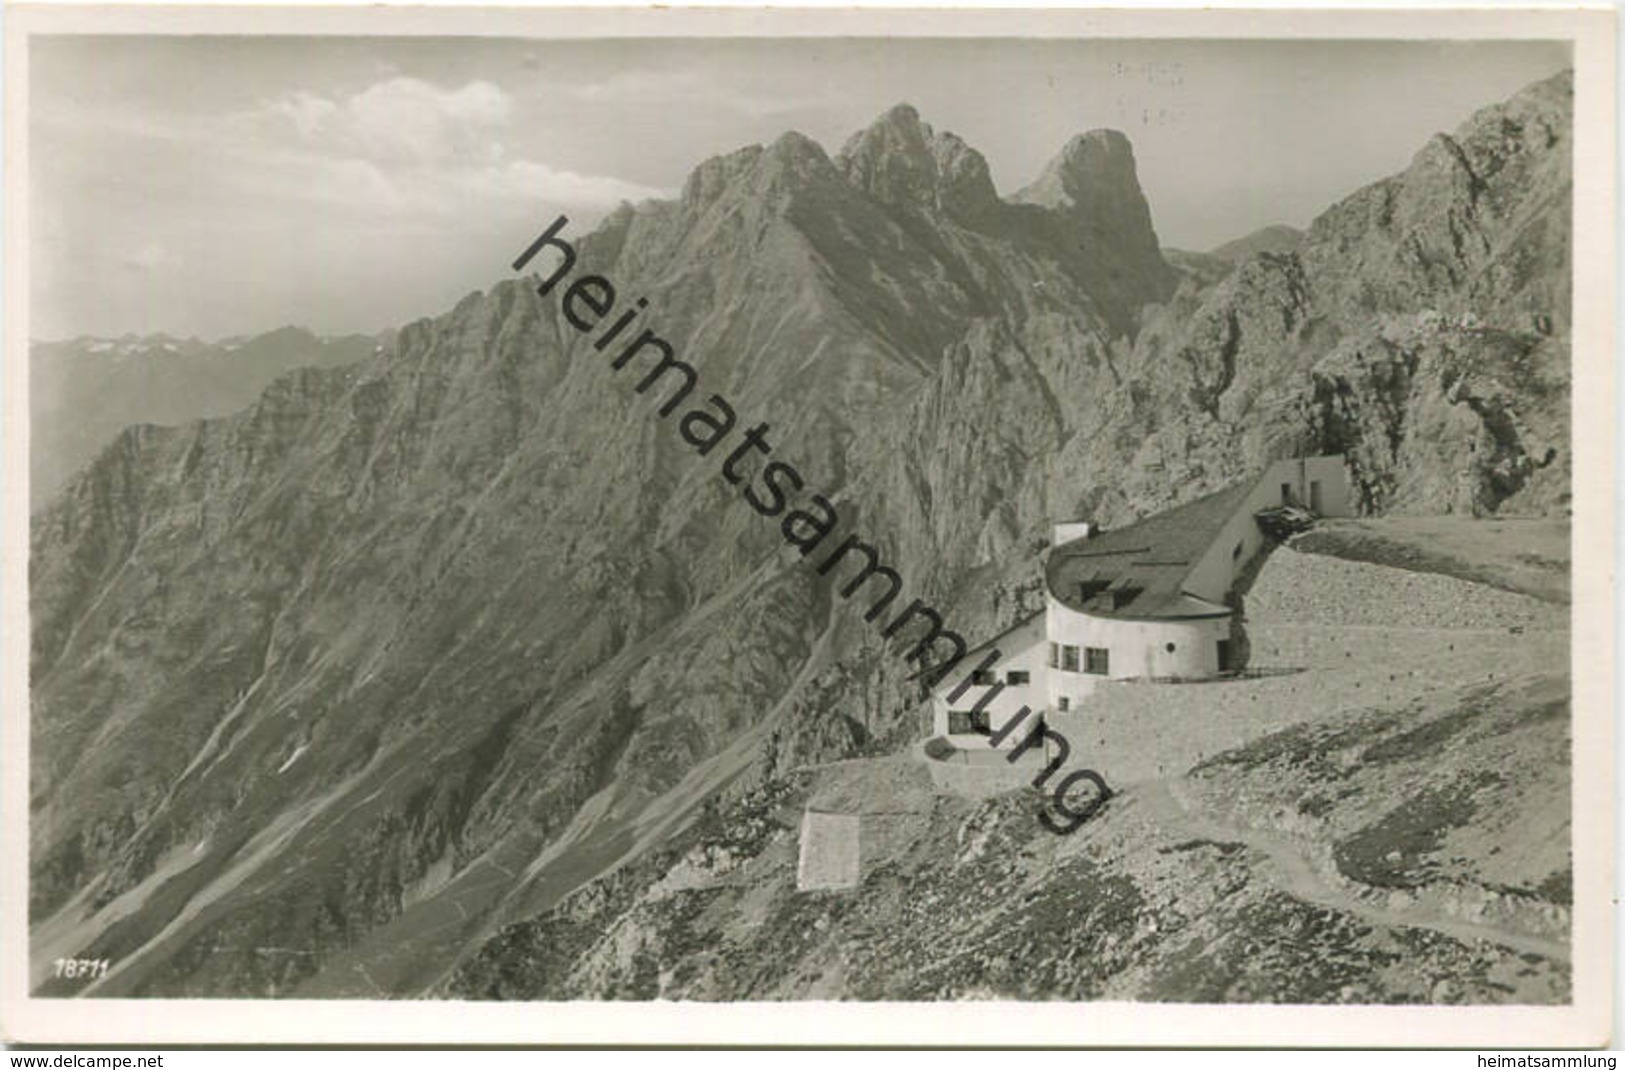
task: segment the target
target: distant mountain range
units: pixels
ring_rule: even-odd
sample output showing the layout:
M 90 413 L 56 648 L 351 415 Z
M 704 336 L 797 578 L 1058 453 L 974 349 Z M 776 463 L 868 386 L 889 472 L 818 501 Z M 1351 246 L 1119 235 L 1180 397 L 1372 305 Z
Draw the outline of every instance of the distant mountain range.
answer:
M 1286 225 L 1270 225 L 1205 252 L 1166 248 L 1161 252 L 1168 263 L 1201 286 L 1209 286 L 1229 275 L 1239 265 L 1262 253 L 1284 255 L 1294 252 L 1304 236 L 1304 232 Z
M 1289 226 L 1276 224 L 1268 226 L 1237 239 L 1223 244 L 1211 250 L 1211 255 L 1233 262 L 1245 261 L 1261 253 L 1283 255 L 1292 253 L 1304 239 L 1304 232 Z
M 872 629 L 750 509 L 608 365 L 527 281 L 511 278 L 389 339 L 250 341 L 241 350 L 134 354 L 123 365 L 82 343 L 36 350 L 36 482 L 57 489 L 32 520 L 31 912 L 37 965 L 52 949 L 115 963 L 85 991 L 107 996 L 412 995 L 437 990 L 478 955 L 482 978 L 516 965 L 493 939 L 591 881 L 657 849 L 709 806 L 805 763 L 900 750 L 923 734 L 919 688 Z M 1364 512 L 1564 514 L 1569 502 L 1571 75 L 1563 74 L 1483 111 L 1422 147 L 1407 169 L 1335 203 L 1289 244 L 1284 231 L 1223 248 L 1202 272 L 1164 257 L 1122 133 L 1080 134 L 1017 196 L 998 195 L 980 153 L 899 105 L 832 154 L 797 133 L 700 163 L 675 199 L 620 207 L 590 234 L 571 231 L 581 263 L 648 301 L 648 320 L 751 418 L 771 423 L 775 456 L 793 460 L 974 642 L 1029 606 L 1051 522 L 1081 515 L 1110 526 L 1192 499 L 1285 455 L 1346 453 Z M 52 389 L 55 372 L 99 360 L 109 369 L 88 395 Z
M 31 502 L 42 504 L 127 427 L 141 423 L 172 425 L 234 412 L 249 406 L 272 380 L 301 366 L 332 367 L 367 359 L 379 349 L 379 340 L 359 335 L 320 337 L 300 328 L 286 327 L 259 335 L 210 343 L 161 334 L 146 336 L 127 335 L 114 339 L 82 337 L 64 341 L 36 342 L 31 346 Z

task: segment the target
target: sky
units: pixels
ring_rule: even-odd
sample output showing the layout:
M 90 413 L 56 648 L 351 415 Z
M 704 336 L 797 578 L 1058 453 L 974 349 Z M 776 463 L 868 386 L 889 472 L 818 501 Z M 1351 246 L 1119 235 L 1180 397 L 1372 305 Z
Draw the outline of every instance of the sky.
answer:
M 1128 134 L 1162 245 L 1204 250 L 1273 222 L 1303 226 L 1343 196 L 1404 167 L 1430 136 L 1570 64 L 1567 45 L 1555 42 L 1382 42 L 855 38 L 543 40 L 477 38 L 33 37 L 29 113 L 31 336 L 40 339 L 160 332 L 211 339 L 299 324 L 324 333 L 376 331 L 440 312 L 507 275 L 507 264 L 559 213 L 582 231 L 620 201 L 674 195 L 703 159 L 797 129 L 835 154 L 848 136 L 900 101 L 984 153 L 1002 195 L 1026 186 L 1072 135 L 1105 126 Z

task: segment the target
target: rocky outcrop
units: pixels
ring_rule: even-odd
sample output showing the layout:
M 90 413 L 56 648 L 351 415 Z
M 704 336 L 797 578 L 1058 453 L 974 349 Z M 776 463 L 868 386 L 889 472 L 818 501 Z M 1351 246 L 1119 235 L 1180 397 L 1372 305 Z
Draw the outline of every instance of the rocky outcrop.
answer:
M 1064 219 L 1063 233 L 1068 256 L 1078 262 L 1097 288 L 1108 292 L 1107 305 L 1131 309 L 1167 299 L 1174 286 L 1174 274 L 1162 258 L 1147 203 L 1139 185 L 1132 147 L 1121 131 L 1097 130 L 1074 137 L 1046 167 L 1036 181 L 1015 195 L 1016 202 L 1039 206 Z
M 1021 792 L 982 802 L 934 791 L 922 763 L 892 758 L 787 774 L 719 808 L 658 851 L 495 935 L 433 992 L 449 998 L 523 1000 L 995 999 L 1398 1004 L 1447 1002 L 1557 1004 L 1570 999 L 1567 939 L 1570 873 L 1562 841 L 1569 807 L 1562 761 L 1567 690 L 1559 680 L 1538 679 L 1457 691 L 1426 713 L 1367 710 L 1270 734 L 1213 755 L 1186 775 L 1124 789 L 1075 838 L 1050 835 L 1035 820 L 1039 799 Z M 863 868 L 856 887 L 840 891 L 797 891 L 797 830 L 803 809 L 844 814 L 859 827 Z M 1508 837 L 1508 851 L 1485 854 L 1485 840 Z
M 1167 505 L 1169 484 L 1213 489 L 1273 459 L 1307 451 L 1350 452 L 1365 508 L 1372 511 L 1551 512 L 1566 509 L 1568 468 L 1569 260 L 1567 229 L 1571 166 L 1567 114 L 1572 78 L 1564 73 L 1476 114 L 1455 134 L 1434 139 L 1407 171 L 1361 190 L 1321 215 L 1290 253 L 1257 252 L 1210 286 L 1191 276 L 1163 307 L 1147 312 L 1130 353 L 1120 361 L 1128 398 L 1108 416 L 1105 432 L 1062 448 L 1071 470 L 1121 469 L 1126 477 L 1086 503 L 1110 522 Z
M 1301 402 L 1314 447 L 1347 454 L 1362 503 L 1371 512 L 1460 513 L 1479 517 L 1503 510 L 1526 514 L 1563 513 L 1567 508 L 1570 480 L 1567 409 L 1569 401 L 1566 354 L 1554 353 L 1547 340 L 1532 332 L 1510 332 L 1447 319 L 1431 313 L 1390 324 L 1388 329 L 1345 341 L 1311 370 L 1312 387 Z
M 918 208 L 943 214 L 960 222 L 975 223 L 1000 206 L 985 159 L 952 133 L 934 131 L 909 104 L 900 104 L 846 142 L 836 162 L 849 182 L 888 205 Z
M 1528 88 L 1509 101 L 1483 109 L 1452 134 L 1435 135 L 1402 174 L 1367 187 L 1314 220 L 1300 251 L 1308 271 L 1317 279 L 1317 296 L 1349 316 L 1434 309 L 1449 317 L 1470 313 L 1501 329 L 1531 329 L 1538 320 L 1555 332 L 1566 332 L 1570 319 L 1569 272 L 1557 269 L 1569 260 L 1567 218 L 1572 186 L 1571 71 Z

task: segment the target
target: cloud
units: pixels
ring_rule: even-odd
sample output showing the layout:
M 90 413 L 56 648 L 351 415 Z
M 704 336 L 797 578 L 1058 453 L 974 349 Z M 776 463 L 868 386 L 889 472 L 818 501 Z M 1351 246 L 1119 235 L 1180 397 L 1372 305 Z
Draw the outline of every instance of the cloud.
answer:
M 480 163 L 461 162 L 439 166 L 389 166 L 366 159 L 284 151 L 260 155 L 254 166 L 233 175 L 245 198 L 264 204 L 298 202 L 385 224 L 411 219 L 422 225 L 455 226 L 480 217 L 500 218 L 526 206 L 563 206 L 578 209 L 608 209 L 622 202 L 669 196 L 670 192 L 609 176 L 585 174 L 527 159 L 494 159 Z
M 437 161 L 490 144 L 491 133 L 507 124 L 513 109 L 511 97 L 489 82 L 475 81 L 455 90 L 445 90 L 416 79 L 397 77 L 371 86 L 347 99 L 342 106 L 342 125 L 335 123 L 340 137 L 348 135 L 370 156 L 383 160 L 397 159 Z
M 337 114 L 339 109 L 332 101 L 312 93 L 297 91 L 273 103 L 269 108 L 272 113 L 286 117 L 303 139 L 312 139 L 319 135 L 326 124 Z
M 514 100 L 498 86 L 479 80 L 449 89 L 415 78 L 393 76 L 347 94 L 324 95 L 302 90 L 290 92 L 235 120 L 239 157 L 255 161 L 241 178 L 258 196 L 283 197 L 343 206 L 370 214 L 407 213 L 448 216 L 467 211 L 471 202 L 546 202 L 582 207 L 609 207 L 621 201 L 664 196 L 669 192 L 608 176 L 586 174 L 511 155 L 503 139 L 514 117 Z
M 264 128 L 266 119 L 270 121 L 269 135 L 291 129 L 300 143 L 329 154 L 359 157 L 390 164 L 432 164 L 471 154 L 483 158 L 513 114 L 513 100 L 502 89 L 486 81 L 474 81 L 450 90 L 416 78 L 393 77 L 336 98 L 301 90 L 287 93 L 245 119 L 247 126 Z
M 530 160 L 516 160 L 499 167 L 492 167 L 470 174 L 467 186 L 471 193 L 498 198 L 560 203 L 593 207 L 609 207 L 624 201 L 637 201 L 668 196 L 670 191 L 649 187 L 607 176 L 583 175 L 572 171 L 556 169 Z

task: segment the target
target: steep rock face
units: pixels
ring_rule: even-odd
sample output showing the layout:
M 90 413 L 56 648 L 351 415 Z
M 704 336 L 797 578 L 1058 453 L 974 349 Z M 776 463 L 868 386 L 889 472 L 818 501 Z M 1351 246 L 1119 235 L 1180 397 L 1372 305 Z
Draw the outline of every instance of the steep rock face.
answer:
M 35 519 L 31 536 L 35 961 L 51 948 L 119 961 L 96 994 L 410 994 L 427 989 L 504 922 L 528 917 L 694 818 L 705 798 L 809 761 L 893 749 L 921 733 L 917 672 L 863 615 L 877 588 L 843 591 L 857 567 L 816 568 L 848 532 L 870 541 L 915 596 L 937 604 L 973 643 L 1030 605 L 1032 571 L 1054 519 L 1082 514 L 1113 524 L 1218 487 L 1284 450 L 1347 449 L 1372 508 L 1561 508 L 1566 488 L 1567 311 L 1540 329 L 1493 319 L 1565 272 L 1567 246 L 1554 239 L 1517 263 L 1515 235 L 1563 235 L 1566 136 L 1510 142 L 1518 163 L 1477 162 L 1476 224 L 1492 252 L 1449 293 L 1486 322 L 1442 318 L 1420 302 L 1374 318 L 1341 262 L 1323 252 L 1256 256 L 1214 284 L 1176 277 L 1163 260 L 1121 135 L 1084 135 L 1016 200 L 993 200 L 981 157 L 900 107 L 855 137 L 837 158 L 796 134 L 700 164 L 676 200 L 622 208 L 576 243 L 576 274 L 603 273 L 703 380 L 672 416 L 658 415 L 680 383 L 671 373 L 637 390 L 648 355 L 622 371 L 531 284 L 515 279 L 405 328 L 370 364 L 279 379 L 249 410 L 216 421 L 127 431 Z M 743 429 L 762 422 L 775 460 L 790 461 L 842 517 L 821 553 L 803 558 L 720 471 Z M 1380 253 L 1408 239 L 1344 204 L 1326 222 L 1399 302 Z M 680 416 L 714 393 L 737 410 L 735 437 L 702 457 L 680 431 Z M 1427 200 L 1471 195 L 1449 171 L 1419 170 L 1388 183 Z M 1546 84 L 1506 112 L 1560 115 L 1561 90 Z M 1512 182 L 1536 175 L 1551 188 L 1540 205 L 1521 205 Z M 739 475 L 757 480 L 767 457 L 746 458 Z M 1463 136 L 1482 157 L 1493 140 Z
M 1497 327 L 1532 329 L 1538 317 L 1547 318 L 1553 331 L 1566 332 L 1570 317 L 1569 273 L 1550 269 L 1569 260 L 1567 215 L 1572 183 L 1572 73 L 1566 72 L 1526 89 L 1510 101 L 1482 109 L 1451 135 L 1438 134 L 1418 153 L 1407 172 L 1366 188 L 1314 220 L 1300 252 L 1323 300 L 1353 314 L 1434 309 L 1449 316 L 1472 312 Z
M 30 347 L 30 502 L 37 507 L 49 500 L 76 472 L 88 464 L 124 427 L 140 423 L 175 425 L 204 417 L 224 415 L 245 408 L 276 378 L 298 367 L 336 367 L 361 361 L 373 355 L 380 340 L 360 335 L 324 338 L 290 326 L 250 338 L 211 343 L 174 339 L 164 335 L 36 343 Z
M 1275 458 L 1303 451 L 1351 452 L 1364 508 L 1375 511 L 1551 511 L 1565 508 L 1568 475 L 1569 287 L 1568 224 L 1572 161 L 1567 117 L 1572 79 L 1564 73 L 1476 114 L 1453 135 L 1436 137 L 1406 172 L 1365 188 L 1321 214 L 1293 253 L 1259 252 L 1209 288 L 1189 279 L 1162 310 L 1149 312 L 1123 367 L 1129 396 L 1106 422 L 1110 432 L 1063 450 L 1077 470 L 1121 468 L 1126 477 L 1083 504 L 1107 518 L 1131 516 L 1168 501 L 1179 485 L 1213 489 Z
M 1016 202 L 1044 207 L 1066 219 L 1065 233 L 1080 261 L 1087 264 L 1091 279 L 1114 296 L 1112 303 L 1131 308 L 1165 299 L 1173 289 L 1174 275 L 1161 256 L 1148 205 L 1139 186 L 1132 147 L 1122 132 L 1098 129 L 1072 139 L 1048 165 L 1036 181 L 1015 195 Z
M 1116 470 L 1122 474 L 1110 482 L 1091 483 L 1076 503 L 1076 513 L 1114 525 L 1185 500 L 1195 488 L 1213 491 L 1278 456 L 1291 455 L 1297 426 L 1263 419 L 1263 413 L 1291 390 L 1325 327 L 1313 319 L 1309 284 L 1297 259 L 1266 254 L 1251 260 L 1206 291 L 1186 283 L 1166 306 L 1148 311 L 1146 324 L 1132 348 L 1114 362 L 1124 382 L 1108 406 L 1098 410 L 1096 430 L 1069 439 L 1052 467 L 1054 481 L 1065 480 L 1070 472 Z
M 804 691 L 856 653 L 883 660 L 861 618 L 832 624 L 831 590 L 719 476 L 720 455 L 701 462 L 657 409 L 673 386 L 664 379 L 641 398 L 563 318 L 558 304 L 513 281 L 403 329 L 392 347 L 363 369 L 283 380 L 242 415 L 167 431 L 131 431 L 35 523 L 35 915 L 77 941 L 116 950 L 124 966 L 105 982 L 113 992 L 345 991 L 356 975 L 329 961 L 451 902 L 492 911 L 511 907 L 470 899 L 464 882 L 530 865 L 593 795 L 611 800 L 597 822 L 609 862 L 646 812 L 683 816 L 672 795 L 714 789 L 756 758 L 773 724 L 806 709 Z M 948 362 L 980 392 L 994 388 L 977 361 L 1039 306 L 1064 338 L 1101 333 L 1089 295 L 1038 246 L 957 227 L 920 230 L 919 217 L 848 182 L 814 143 L 790 135 L 700 166 L 678 202 L 615 212 L 594 235 L 574 235 L 581 264 L 648 300 L 650 329 L 673 341 L 747 424 L 769 423 L 773 446 L 884 543 L 957 478 L 939 464 L 896 513 L 853 489 L 882 485 L 899 458 L 858 441 Z M 855 709 L 834 701 L 803 718 L 814 757 L 899 734 L 895 689 L 882 683 Z M 924 595 L 978 544 L 975 528 L 932 546 L 936 523 L 908 536 L 926 562 L 910 593 Z M 542 871 L 504 892 L 516 911 L 551 887 Z M 265 867 L 289 852 L 310 862 L 298 883 L 271 877 Z M 404 963 L 385 982 L 409 990 L 434 963 Z M 304 953 L 264 962 L 254 947 L 297 947 Z
M 1311 390 L 1300 399 L 1313 447 L 1348 454 L 1360 496 L 1373 511 L 1548 514 L 1566 512 L 1570 498 L 1571 467 L 1568 429 L 1567 349 L 1536 333 L 1499 330 L 1429 314 L 1405 319 L 1343 342 L 1311 371 Z

